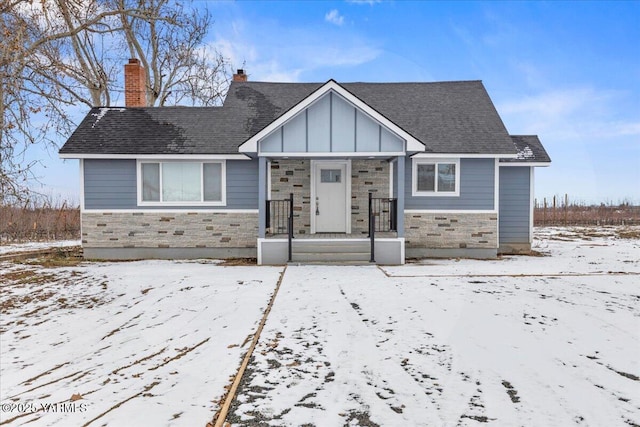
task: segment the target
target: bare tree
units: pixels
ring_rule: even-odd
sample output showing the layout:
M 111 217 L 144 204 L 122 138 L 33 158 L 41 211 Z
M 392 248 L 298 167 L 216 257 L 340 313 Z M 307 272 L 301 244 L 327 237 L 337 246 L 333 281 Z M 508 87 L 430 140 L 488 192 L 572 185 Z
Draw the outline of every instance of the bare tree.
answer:
M 131 7 L 125 0 L 117 0 L 118 8 L 123 11 L 120 17 L 126 44 L 130 57 L 140 59 L 147 73 L 147 101 L 149 106 L 188 103 L 195 105 L 214 105 L 220 102 L 228 85 L 228 63 L 220 53 L 208 50 L 203 45 L 203 41 L 211 24 L 211 16 L 206 12 L 199 14 L 193 14 L 186 10 L 184 5 L 163 0 L 148 0 L 139 10 L 140 14 L 134 15 L 124 12 Z M 180 28 L 181 32 L 177 38 L 174 28 Z
M 0 205 L 23 199 L 29 194 L 30 169 L 34 165 L 24 161 L 24 152 L 32 143 L 55 147 L 61 139 L 68 136 L 75 125 L 72 119 L 91 106 L 109 106 L 123 97 L 122 66 L 129 57 L 139 58 L 147 73 L 147 101 L 149 106 L 185 104 L 196 105 L 215 105 L 220 102 L 228 86 L 229 66 L 223 55 L 203 44 L 212 18 L 205 9 L 191 7 L 191 3 L 178 0 L 4 0 L 0 7 L 0 32 L 3 42 L 0 46 L 0 181 Z

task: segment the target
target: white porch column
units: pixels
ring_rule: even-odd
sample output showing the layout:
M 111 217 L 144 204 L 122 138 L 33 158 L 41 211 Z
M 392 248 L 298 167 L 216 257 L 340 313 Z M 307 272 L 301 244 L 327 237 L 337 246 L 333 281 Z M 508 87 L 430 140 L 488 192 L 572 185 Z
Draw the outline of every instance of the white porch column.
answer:
M 267 169 L 267 158 L 263 157 L 259 157 L 258 182 L 258 202 L 259 206 L 258 210 L 259 214 L 259 238 L 266 238 L 266 194 L 268 178 L 266 173 L 270 172 Z
M 396 164 L 397 178 L 397 225 L 397 237 L 404 237 L 404 221 L 405 199 L 405 156 L 398 156 Z

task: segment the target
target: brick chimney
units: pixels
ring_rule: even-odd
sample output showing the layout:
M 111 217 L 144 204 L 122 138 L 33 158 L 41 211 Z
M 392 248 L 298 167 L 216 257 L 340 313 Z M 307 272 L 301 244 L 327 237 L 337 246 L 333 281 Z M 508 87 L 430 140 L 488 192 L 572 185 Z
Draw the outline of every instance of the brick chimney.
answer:
M 125 66 L 125 107 L 147 107 L 146 94 L 146 74 L 138 59 L 132 58 Z
M 233 81 L 236 82 L 246 82 L 248 77 L 246 73 L 245 75 L 244 69 L 237 69 L 237 74 L 236 72 L 233 76 Z

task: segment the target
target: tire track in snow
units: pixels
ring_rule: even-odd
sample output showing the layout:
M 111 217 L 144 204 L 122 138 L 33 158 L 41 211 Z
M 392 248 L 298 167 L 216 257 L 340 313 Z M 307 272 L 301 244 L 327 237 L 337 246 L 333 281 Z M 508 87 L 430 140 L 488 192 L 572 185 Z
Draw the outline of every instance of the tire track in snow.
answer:
M 234 425 L 252 425 L 257 422 L 275 422 L 279 425 L 300 425 L 308 422 L 314 425 L 340 425 L 357 419 L 363 425 L 440 425 L 444 422 L 436 411 L 425 411 L 424 407 L 434 404 L 422 388 L 410 380 L 410 376 L 401 366 L 402 359 L 391 359 L 379 349 L 378 341 L 372 333 L 367 320 L 357 312 L 357 299 L 345 296 L 346 283 L 332 276 L 330 282 L 314 275 L 312 267 L 290 267 L 281 294 L 267 323 L 264 336 L 251 367 L 252 372 L 238 398 L 239 402 L 234 408 L 232 421 Z M 273 406 L 277 396 L 280 406 Z M 296 307 L 292 312 L 285 307 Z
M 155 381 L 148 385 L 143 388 L 143 390 L 119 402 L 112 406 L 108 409 L 92 419 L 83 425 L 82 427 L 86 427 L 103 417 L 112 411 L 118 408 L 128 402 L 134 399 L 147 393 L 157 385 L 161 383 L 159 381 Z

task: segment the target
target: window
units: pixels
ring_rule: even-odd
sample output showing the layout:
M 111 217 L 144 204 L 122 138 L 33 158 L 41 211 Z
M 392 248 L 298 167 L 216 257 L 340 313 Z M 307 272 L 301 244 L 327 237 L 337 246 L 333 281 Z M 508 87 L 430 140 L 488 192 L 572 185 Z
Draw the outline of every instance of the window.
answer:
M 139 203 L 145 205 L 222 205 L 226 204 L 225 195 L 225 163 L 221 161 L 213 162 L 184 162 L 180 161 L 150 162 L 140 162 L 140 176 Z
M 413 159 L 413 169 L 412 196 L 459 196 L 459 160 L 445 159 L 432 160 L 419 158 Z
M 341 181 L 341 170 L 339 169 L 321 169 L 321 182 L 324 183 L 340 183 Z

